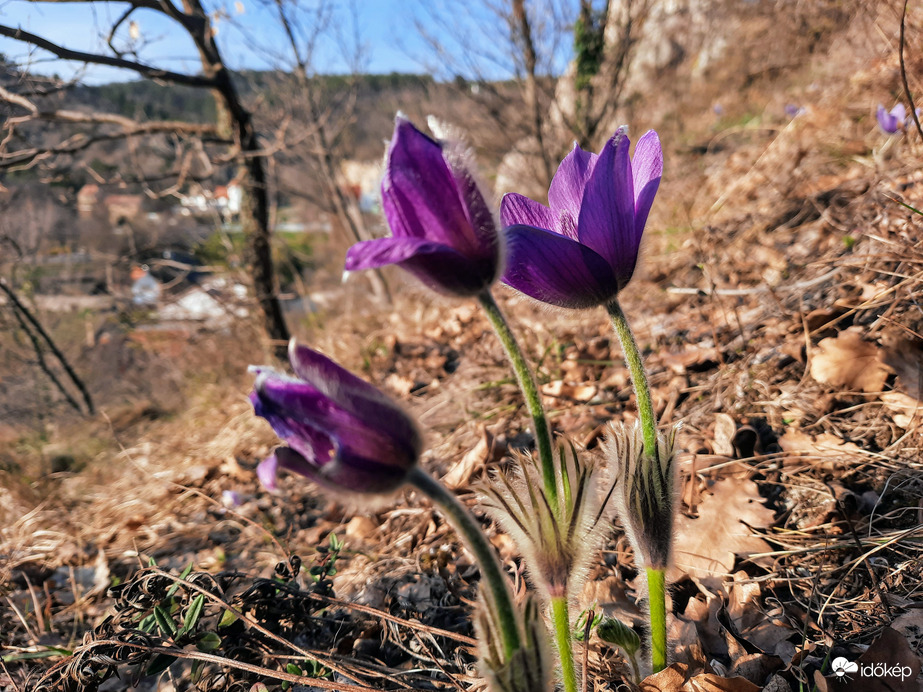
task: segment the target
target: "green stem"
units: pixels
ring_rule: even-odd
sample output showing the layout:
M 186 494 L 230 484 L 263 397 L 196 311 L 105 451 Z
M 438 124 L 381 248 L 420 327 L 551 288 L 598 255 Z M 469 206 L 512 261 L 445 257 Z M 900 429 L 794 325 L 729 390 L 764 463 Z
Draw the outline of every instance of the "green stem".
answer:
M 522 647 L 517 619 L 507 578 L 505 577 L 495 552 L 476 520 L 457 498 L 442 485 L 417 466 L 409 475 L 408 482 L 423 493 L 441 509 L 457 532 L 463 539 L 476 558 L 488 590 L 488 595 L 498 619 L 497 625 L 501 633 L 503 648 L 508 660 Z
M 538 452 L 541 464 L 545 493 L 556 517 L 559 513 L 558 491 L 553 460 L 551 433 L 534 376 L 512 331 L 488 288 L 478 296 L 479 301 L 486 313 L 512 365 L 527 407 L 532 417 Z
M 667 665 L 666 654 L 666 604 L 665 581 L 665 570 L 650 568 L 646 568 L 648 587 L 651 634 L 651 646 L 652 666 L 653 674 L 662 671 Z
M 577 680 L 573 654 L 572 639 L 567 600 L 567 596 L 556 596 L 551 598 L 551 604 L 554 633 L 558 649 L 564 688 L 564 692 L 577 692 Z
M 656 459 L 658 454 L 657 447 L 657 421 L 655 416 L 649 384 L 643 365 L 641 354 L 627 319 L 616 298 L 608 305 L 607 309 L 620 342 L 636 395 L 639 417 L 642 428 L 644 443 L 644 450 L 649 457 Z

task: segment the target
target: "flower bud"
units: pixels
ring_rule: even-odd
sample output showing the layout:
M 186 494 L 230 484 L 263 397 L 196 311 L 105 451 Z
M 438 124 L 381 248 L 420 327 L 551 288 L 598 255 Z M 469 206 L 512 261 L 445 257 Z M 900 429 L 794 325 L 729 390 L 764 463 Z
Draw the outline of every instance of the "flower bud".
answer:
M 637 422 L 632 426 L 611 424 L 605 446 L 616 482 L 614 499 L 617 513 L 635 552 L 635 559 L 639 566 L 663 571 L 670 565 L 675 517 L 678 505 L 675 454 L 675 436 L 678 428 L 674 427 L 666 437 L 660 433 L 654 456 L 645 452 L 641 425 Z
M 641 641 L 640 637 L 635 630 L 616 618 L 606 617 L 601 621 L 597 627 L 597 634 L 602 640 L 619 647 L 629 656 L 632 657 L 641 649 Z

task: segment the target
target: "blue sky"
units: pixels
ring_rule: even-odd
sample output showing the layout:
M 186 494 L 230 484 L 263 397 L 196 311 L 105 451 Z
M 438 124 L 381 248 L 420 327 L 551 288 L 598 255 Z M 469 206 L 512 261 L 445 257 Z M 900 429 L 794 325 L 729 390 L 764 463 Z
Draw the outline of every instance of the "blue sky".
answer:
M 422 72 L 427 70 L 419 58 L 427 56 L 426 44 L 413 26 L 420 9 L 415 0 L 356 0 L 358 32 L 366 53 L 365 70 L 372 72 Z M 0 23 L 30 31 L 69 48 L 88 51 L 105 49 L 105 38 L 110 27 L 129 6 L 124 3 L 33 3 L 20 0 L 9 0 L 0 6 Z M 270 68 L 274 60 L 266 55 L 284 44 L 284 40 L 270 14 L 257 0 L 225 0 L 207 5 L 223 14 L 217 23 L 219 40 L 225 59 L 232 68 Z M 176 70 L 194 72 L 198 69 L 197 53 L 191 43 L 175 25 L 157 12 L 139 9 L 132 16 L 140 33 L 139 54 L 142 61 Z M 354 23 L 346 2 L 337 2 L 329 37 L 319 43 L 315 55 L 316 70 L 320 72 L 341 72 L 350 70 L 335 36 L 338 32 L 352 42 Z M 68 77 L 82 66 L 53 61 L 47 53 L 31 50 L 23 43 L 0 37 L 0 52 L 17 63 L 28 62 L 35 72 L 55 73 Z M 131 74 L 110 68 L 94 68 L 83 75 L 86 82 L 97 83 L 129 79 Z M 129 31 L 127 22 L 117 34 L 116 45 L 129 46 Z M 311 0 L 302 3 L 311 7 Z

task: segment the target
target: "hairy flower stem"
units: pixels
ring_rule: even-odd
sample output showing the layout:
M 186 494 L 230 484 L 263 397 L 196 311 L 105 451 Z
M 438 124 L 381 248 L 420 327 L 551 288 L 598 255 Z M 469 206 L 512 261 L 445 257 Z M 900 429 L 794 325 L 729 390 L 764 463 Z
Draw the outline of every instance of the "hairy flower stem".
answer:
M 566 596 L 556 596 L 551 598 L 552 619 L 555 638 L 558 649 L 564 688 L 564 692 L 577 692 L 577 680 L 573 652 L 568 602 Z
M 519 385 L 532 418 L 541 466 L 544 490 L 555 517 L 559 516 L 560 510 L 550 431 L 534 376 L 502 312 L 488 289 L 479 294 L 478 298 L 490 321 L 513 367 Z
M 647 568 L 646 573 L 648 586 L 651 635 L 651 645 L 652 669 L 654 673 L 662 671 L 667 666 L 666 653 L 666 616 L 665 593 L 665 570 L 651 568 Z
M 657 421 L 655 417 L 649 384 L 638 346 L 626 317 L 617 300 L 613 300 L 607 307 L 608 312 L 620 341 L 625 359 L 635 391 L 644 444 L 644 452 L 654 459 L 658 458 L 657 431 Z
M 495 623 L 501 634 L 503 647 L 508 660 L 522 647 L 519 629 L 508 581 L 503 572 L 494 550 L 475 519 L 456 497 L 443 486 L 417 466 L 408 476 L 408 482 L 428 497 L 432 502 L 438 506 L 475 556 L 488 590 L 488 601 L 492 606 L 499 621 Z
M 612 323 L 619 338 L 635 391 L 644 447 L 643 453 L 651 460 L 658 460 L 657 426 L 649 384 L 638 346 L 626 317 L 617 300 L 613 300 L 607 307 Z M 666 667 L 666 617 L 665 594 L 665 570 L 647 567 L 650 608 L 651 643 L 653 672 L 657 673 Z

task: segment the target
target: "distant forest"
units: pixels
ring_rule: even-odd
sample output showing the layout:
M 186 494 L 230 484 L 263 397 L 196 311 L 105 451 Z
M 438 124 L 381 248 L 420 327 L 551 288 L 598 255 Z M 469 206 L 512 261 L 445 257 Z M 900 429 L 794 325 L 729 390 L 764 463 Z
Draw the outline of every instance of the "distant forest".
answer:
M 77 101 L 94 104 L 96 108 L 141 120 L 173 120 L 180 119 L 196 122 L 213 122 L 216 116 L 214 99 L 208 90 L 172 85 L 165 87 L 149 80 L 139 80 L 113 83 L 97 86 L 78 86 L 73 93 Z M 391 73 L 359 75 L 321 75 L 315 78 L 317 88 L 324 92 L 333 92 L 353 88 L 364 98 L 394 92 L 422 92 L 435 85 L 433 78 L 425 75 Z M 276 71 L 243 71 L 235 74 L 241 92 L 248 98 L 258 96 L 271 104 L 278 99 L 277 89 L 284 80 L 284 75 Z

